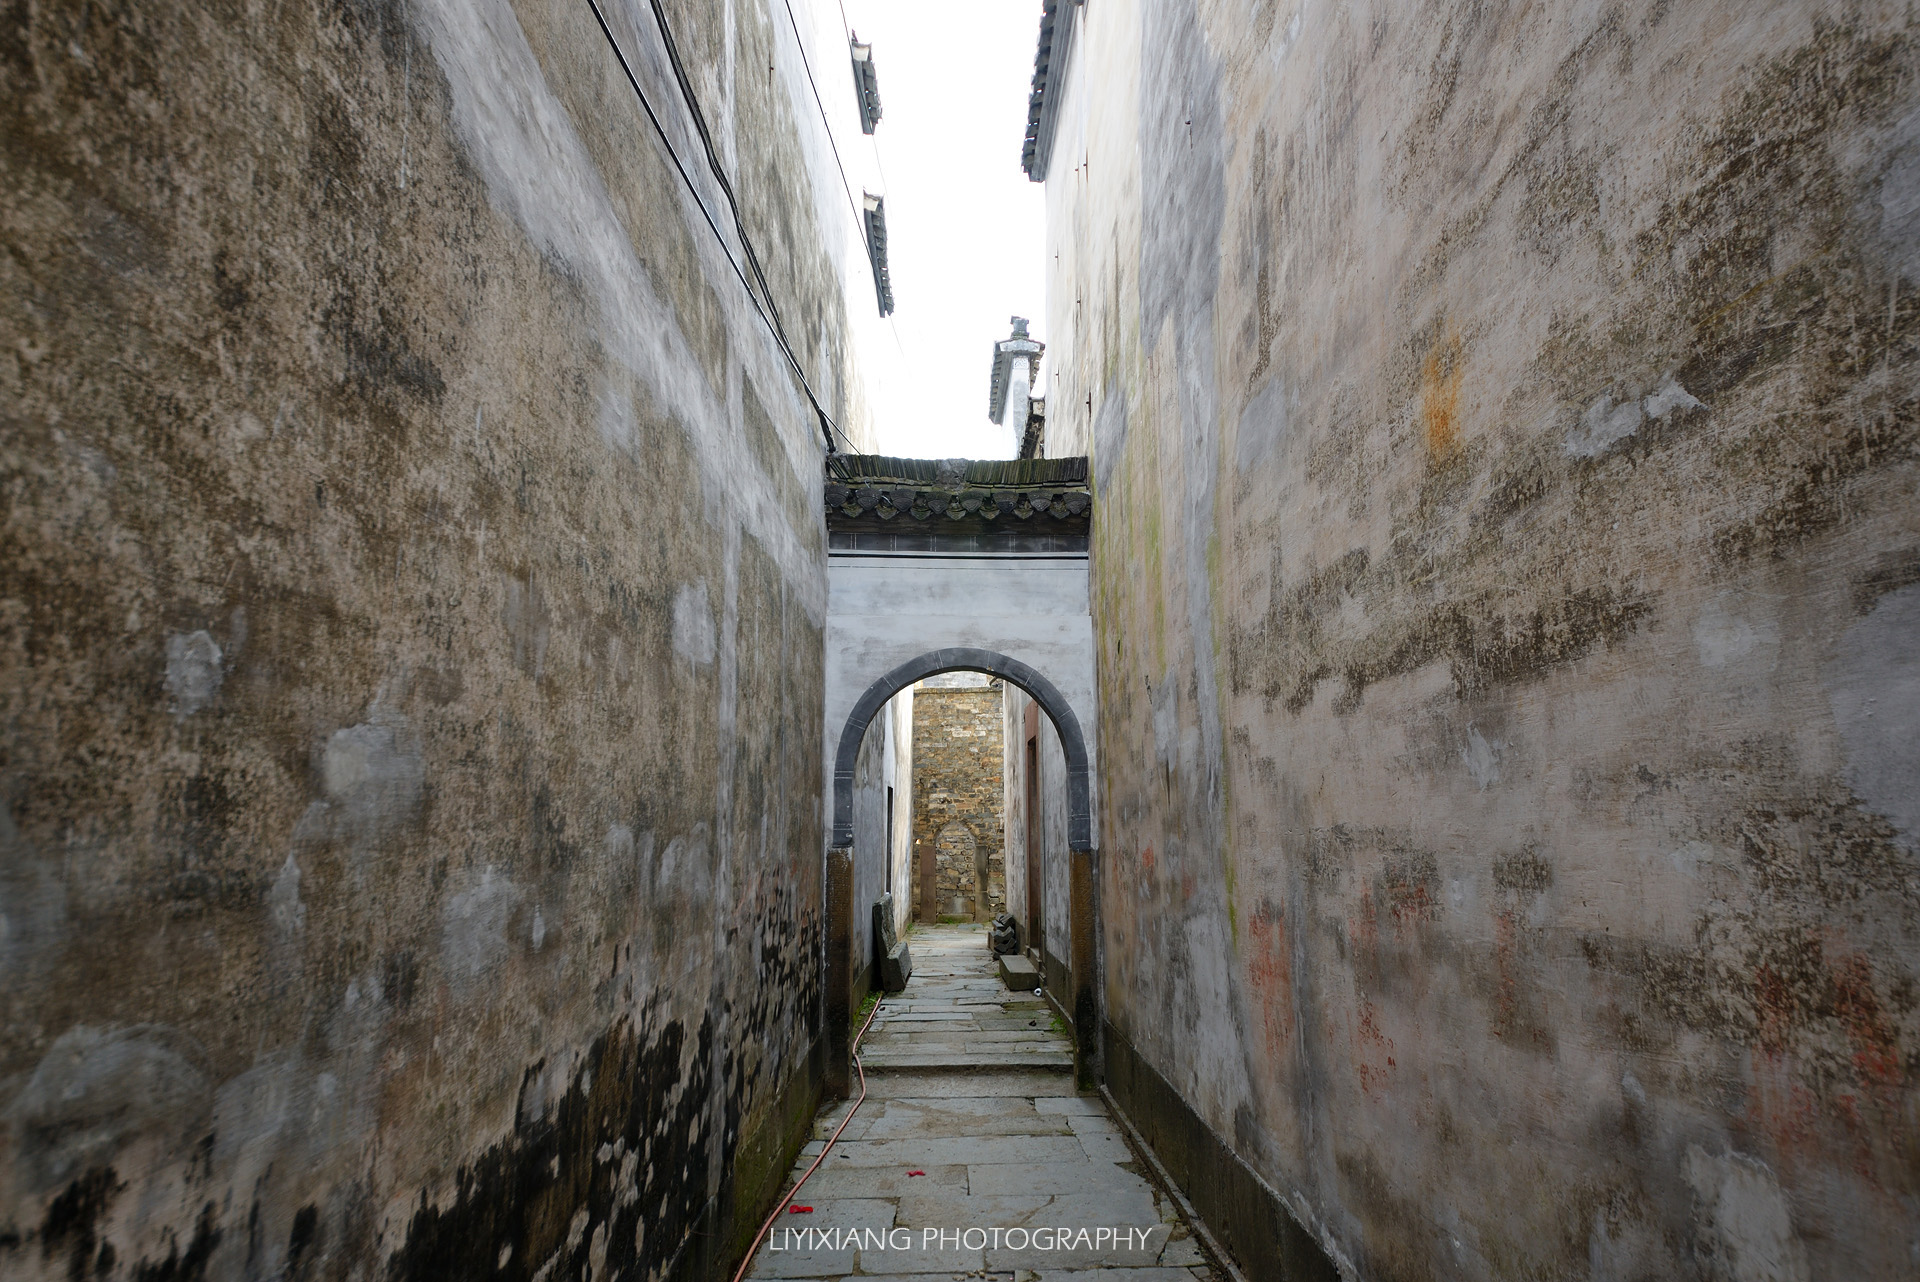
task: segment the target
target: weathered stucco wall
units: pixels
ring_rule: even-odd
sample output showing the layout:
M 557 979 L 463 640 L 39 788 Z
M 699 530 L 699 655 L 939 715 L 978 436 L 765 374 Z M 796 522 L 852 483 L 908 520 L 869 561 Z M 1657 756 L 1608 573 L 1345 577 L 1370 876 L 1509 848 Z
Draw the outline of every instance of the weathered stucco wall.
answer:
M 1024 691 L 1010 685 L 1006 687 L 1003 716 L 1006 879 L 1009 911 L 1022 923 L 1022 948 L 1039 948 L 1044 962 L 1043 976 L 1063 1002 L 1069 1001 L 1070 917 L 1070 873 L 1067 817 L 1069 804 L 1066 762 L 1059 735 L 1048 717 Z M 1035 709 L 1033 736 L 1036 748 L 1038 816 L 1028 813 L 1026 727 L 1029 708 Z M 1041 863 L 1038 882 L 1030 881 L 1027 864 L 1028 826 L 1038 823 L 1036 850 Z M 1031 884 L 1040 891 L 1040 940 L 1032 937 L 1028 889 Z
M 1099 486 L 1095 546 L 1106 1008 L 1115 1034 L 1308 1225 L 1342 1267 L 1363 1278 L 1896 1278 L 1920 1260 L 1920 875 L 1916 355 L 1920 353 L 1920 90 L 1911 7 L 1838 3 L 1310 4 L 1094 1 L 1085 8 L 1049 180 L 1051 433 L 1061 453 L 1090 445 Z
M 880 961 L 874 942 L 872 908 L 889 891 L 894 894 L 895 931 L 903 933 L 909 914 L 912 801 L 913 693 L 911 686 L 888 702 L 870 723 L 857 760 L 854 795 L 855 829 L 853 875 L 854 910 L 851 932 L 855 961 L 851 971 L 855 984 L 852 1005 L 854 1010 L 877 980 L 867 969 Z M 892 792 L 892 826 L 889 832 L 888 797 Z
M 825 598 L 818 427 L 582 4 L 301 1 L 11 6 L 0 20 L 0 486 L 0 1125 L 0 1272 L 9 1277 L 635 1277 L 706 1271 L 731 1250 L 807 1125 L 819 1084 L 821 643 Z M 783 4 L 667 5 L 801 360 L 837 417 L 861 430 L 846 312 L 873 300 Z M 668 76 L 646 5 L 604 6 L 712 208 L 724 210 Z

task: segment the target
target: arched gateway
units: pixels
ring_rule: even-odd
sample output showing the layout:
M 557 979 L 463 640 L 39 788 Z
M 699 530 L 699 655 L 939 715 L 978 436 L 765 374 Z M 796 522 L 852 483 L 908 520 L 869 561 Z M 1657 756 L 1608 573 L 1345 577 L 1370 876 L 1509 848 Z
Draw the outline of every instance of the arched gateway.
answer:
M 1070 993 L 1058 994 L 1072 1006 L 1083 1062 L 1094 1039 L 1092 956 L 1095 746 L 1095 701 L 1088 565 L 1092 502 L 1086 458 L 967 461 L 836 455 L 829 459 L 825 485 L 829 594 L 826 625 L 825 754 L 830 845 L 827 854 L 828 1028 L 843 1029 L 866 952 L 867 920 L 883 852 L 856 849 L 857 763 L 867 729 L 889 700 L 918 681 L 947 671 L 970 670 L 997 676 L 1024 690 L 1047 715 L 1058 735 L 1066 766 L 1066 810 L 1070 887 L 1063 923 L 1071 926 Z
M 1074 851 L 1092 850 L 1089 764 L 1085 738 L 1070 703 L 1059 689 L 1029 665 L 999 653 L 974 647 L 957 647 L 928 652 L 901 665 L 879 678 L 861 695 L 848 716 L 833 757 L 831 845 L 846 848 L 853 842 L 853 792 L 856 761 L 867 727 L 879 710 L 895 695 L 919 681 L 948 671 L 967 670 L 1002 677 L 1029 693 L 1047 714 L 1057 730 L 1068 766 L 1068 845 Z
M 1060 735 L 1069 770 L 1069 846 L 1090 851 L 1096 842 L 1092 807 L 1094 702 L 1092 629 L 1088 585 L 1088 541 L 1092 504 L 1085 457 L 994 461 L 900 459 L 840 454 L 830 459 L 826 490 L 829 580 L 825 715 L 832 847 L 845 847 L 852 839 L 853 764 L 867 725 L 888 699 L 917 680 L 959 668 L 998 675 L 1027 691 L 1045 710 Z

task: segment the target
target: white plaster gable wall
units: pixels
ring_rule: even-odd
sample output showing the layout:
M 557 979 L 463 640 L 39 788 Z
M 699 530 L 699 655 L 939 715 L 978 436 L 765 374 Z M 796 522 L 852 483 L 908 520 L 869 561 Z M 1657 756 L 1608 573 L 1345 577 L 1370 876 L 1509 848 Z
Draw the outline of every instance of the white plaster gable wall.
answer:
M 884 714 L 889 718 L 892 748 L 889 767 L 891 786 L 895 789 L 892 845 L 888 855 L 893 867 L 892 881 L 896 931 L 903 935 L 911 916 L 911 897 L 908 891 L 911 884 L 912 817 L 914 804 L 912 781 L 914 690 L 909 686 L 888 703 Z
M 1004 715 L 1006 810 L 1006 876 L 1009 909 L 1028 931 L 1034 918 L 1028 903 L 1027 834 L 1030 825 L 1038 825 L 1036 848 L 1040 855 L 1043 901 L 1040 907 L 1043 939 L 1035 941 L 1023 933 L 1022 946 L 1039 943 L 1057 961 L 1065 963 L 1070 955 L 1070 882 L 1068 824 L 1069 795 L 1066 760 L 1059 737 L 1043 714 L 1037 723 L 1038 815 L 1028 813 L 1025 714 L 1030 699 L 1018 689 L 1009 689 Z
M 921 557 L 837 555 L 830 557 L 825 696 L 826 804 L 831 806 L 831 773 L 841 734 L 853 706 L 873 683 L 898 666 L 934 650 L 967 646 L 987 650 L 1028 664 L 1056 686 L 1075 714 L 1088 747 L 1090 776 L 1096 777 L 1092 634 L 1085 557 Z
M 1016 686 L 1003 685 L 1002 718 L 1003 841 L 1007 911 L 1023 923 L 1029 920 L 1027 908 L 1025 834 L 1028 819 L 1024 783 L 1025 730 L 1023 717 L 1028 698 Z M 1028 942 L 1023 931 L 1021 944 Z
M 855 846 L 853 931 L 856 969 L 878 959 L 873 940 L 872 907 L 889 889 L 887 861 L 891 860 L 896 930 L 903 930 L 911 914 L 908 861 L 911 848 L 913 710 L 913 691 L 911 686 L 890 700 L 871 721 L 856 766 L 854 797 Z M 890 851 L 887 838 L 887 790 L 894 791 L 894 816 Z
M 1000 425 L 1007 434 L 1008 457 L 1017 457 L 1024 437 L 1026 423 L 1030 410 L 1032 385 L 1036 364 L 1030 356 L 1021 355 L 1013 358 L 1009 363 L 1008 388 Z
M 608 447 L 632 455 L 640 446 L 630 404 L 636 394 L 672 407 L 699 462 L 704 497 L 715 523 L 735 520 L 787 565 L 804 567 L 810 560 L 783 519 L 777 487 L 734 464 L 746 446 L 739 413 L 708 384 L 695 354 L 629 240 L 597 166 L 569 115 L 552 90 L 507 0 L 482 0 L 475 6 L 427 0 L 416 11 L 422 34 L 447 82 L 455 120 L 494 201 L 547 253 L 576 273 L 595 300 L 608 355 L 631 384 L 599 390 Z M 726 251 L 707 233 L 700 207 L 720 209 L 720 195 L 696 165 L 688 167 L 703 188 L 698 200 L 682 188 L 672 190 L 706 276 L 724 286 L 713 293 L 735 332 L 761 339 L 765 333 L 745 293 L 724 287 L 733 273 Z M 787 422 L 812 416 L 772 339 L 740 343 L 735 352 L 768 410 Z M 817 227 L 850 226 L 829 195 L 835 159 L 816 105 L 796 98 L 794 111 L 805 149 Z M 616 25 L 637 74 L 654 81 L 651 93 L 667 101 L 666 76 L 656 41 L 641 38 L 639 26 Z M 866 269 L 840 235 L 825 235 L 843 297 L 858 301 Z M 818 465 L 817 436 L 808 431 L 779 436 L 795 475 L 807 479 Z M 843 403 L 835 408 L 843 429 L 865 436 L 864 397 L 856 381 L 842 379 Z M 683 112 L 665 115 L 678 154 L 687 158 L 697 146 Z M 782 66 L 790 95 L 806 80 L 788 30 L 783 41 L 776 22 L 776 48 L 793 48 L 792 66 Z M 818 582 L 802 571 L 793 585 L 812 614 Z M 831 401 L 822 363 L 808 372 Z

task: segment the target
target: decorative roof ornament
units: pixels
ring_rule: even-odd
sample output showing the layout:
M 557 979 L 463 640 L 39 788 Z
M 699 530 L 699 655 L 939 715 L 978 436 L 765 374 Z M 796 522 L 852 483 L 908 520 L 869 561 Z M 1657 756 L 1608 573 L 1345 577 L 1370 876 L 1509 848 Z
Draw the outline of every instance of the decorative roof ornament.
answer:
M 996 423 L 1000 423 L 1005 412 L 1008 391 L 1011 385 L 1012 364 L 1015 358 L 1025 356 L 1032 360 L 1027 373 L 1030 379 L 1045 348 L 1044 344 L 1028 336 L 1028 319 L 1016 316 L 1010 318 L 1013 331 L 1010 338 L 995 343 L 991 375 L 989 418 Z

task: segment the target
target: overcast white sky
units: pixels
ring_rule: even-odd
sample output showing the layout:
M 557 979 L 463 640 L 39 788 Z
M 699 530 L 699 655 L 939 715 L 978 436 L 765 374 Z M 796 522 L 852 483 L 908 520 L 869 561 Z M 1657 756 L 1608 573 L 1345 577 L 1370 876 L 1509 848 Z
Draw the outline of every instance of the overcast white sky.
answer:
M 1010 457 L 1013 446 L 987 418 L 992 344 L 1008 335 L 1010 315 L 1029 317 L 1033 336 L 1044 340 L 1044 189 L 1029 181 L 1019 166 L 1041 9 L 1040 0 L 842 0 L 847 20 L 861 41 L 872 44 L 883 114 L 873 138 L 835 128 L 847 160 L 850 178 L 885 196 L 891 278 L 897 308 L 892 320 L 905 361 L 875 361 L 872 381 L 882 451 L 917 457 Z M 844 61 L 828 73 L 852 78 Z

